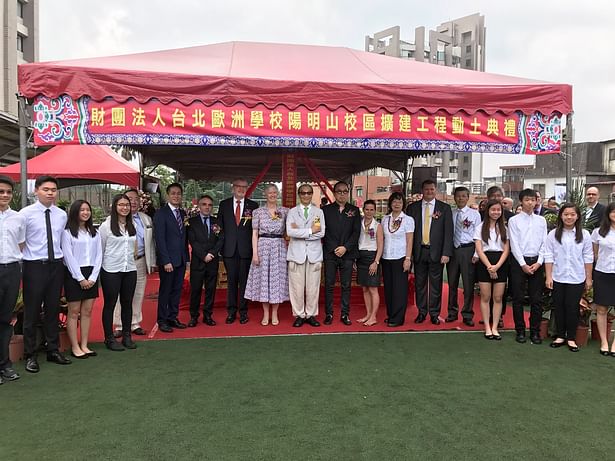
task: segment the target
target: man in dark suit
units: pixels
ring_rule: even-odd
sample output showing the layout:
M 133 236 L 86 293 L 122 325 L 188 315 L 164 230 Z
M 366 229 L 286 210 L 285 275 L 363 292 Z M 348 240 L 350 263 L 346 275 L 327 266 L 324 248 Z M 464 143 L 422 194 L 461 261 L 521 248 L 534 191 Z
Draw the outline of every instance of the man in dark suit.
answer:
M 598 187 L 589 187 L 586 191 L 586 202 L 587 206 L 586 211 L 586 227 L 590 227 L 592 230 L 599 227 L 605 212 L 606 207 L 599 202 L 600 195 Z
M 338 269 L 340 274 L 341 294 L 341 322 L 347 325 L 351 324 L 349 317 L 351 284 L 353 263 L 359 255 L 358 248 L 358 242 L 361 230 L 361 221 L 359 209 L 355 206 L 348 203 L 350 189 L 347 183 L 340 181 L 334 187 L 335 202 L 327 205 L 322 208 L 324 215 L 326 227 L 324 239 L 325 285 L 325 305 L 326 315 L 324 321 L 325 325 L 331 325 L 333 318 L 333 293 L 336 280 L 336 276 Z
M 245 197 L 249 182 L 242 178 L 237 178 L 232 183 L 233 196 L 220 202 L 218 213 L 218 222 L 222 227 L 224 234 L 223 253 L 224 263 L 227 273 L 227 314 L 226 323 L 231 324 L 235 321 L 239 303 L 240 323 L 244 324 L 248 322 L 248 303 L 244 296 L 252 257 L 252 212 L 259 207 L 257 203 Z
M 453 251 L 453 229 L 452 212 L 449 205 L 436 199 L 436 184 L 433 180 L 429 179 L 422 182 L 422 189 L 423 199 L 408 206 L 405 212 L 415 220 L 415 233 L 413 245 L 413 252 L 417 307 L 419 312 L 414 323 L 421 323 L 425 321 L 428 310 L 433 324 L 440 324 L 439 316 L 441 308 L 442 282 L 443 270 L 444 265 L 448 263 Z
M 173 332 L 173 328 L 185 329 L 186 325 L 180 322 L 178 318 L 180 300 L 186 264 L 189 259 L 186 234 L 186 213 L 181 208 L 183 193 L 183 187 L 176 182 L 168 186 L 166 190 L 168 203 L 157 211 L 154 217 L 154 229 L 160 281 L 158 304 L 158 316 L 157 320 L 160 332 Z
M 194 327 L 198 324 L 199 307 L 203 285 L 205 285 L 205 300 L 203 308 L 203 322 L 211 327 L 217 324 L 212 317 L 218 271 L 218 257 L 224 242 L 223 234 L 217 220 L 212 216 L 213 200 L 209 195 L 202 195 L 198 201 L 199 214 L 189 219 L 187 232 L 188 240 L 192 249 L 190 268 L 190 283 L 191 287 L 190 304 L 191 319 L 187 327 Z

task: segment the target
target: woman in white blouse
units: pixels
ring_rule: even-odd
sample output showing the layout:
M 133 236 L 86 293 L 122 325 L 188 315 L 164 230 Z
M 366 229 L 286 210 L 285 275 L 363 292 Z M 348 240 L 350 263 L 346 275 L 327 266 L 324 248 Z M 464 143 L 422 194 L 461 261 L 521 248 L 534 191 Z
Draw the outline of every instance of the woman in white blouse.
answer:
M 91 320 L 91 314 L 94 301 L 98 296 L 98 278 L 101 267 L 102 253 L 100 235 L 96 230 L 93 224 L 91 206 L 86 200 L 77 200 L 70 206 L 66 227 L 62 235 L 62 242 L 63 260 L 66 267 L 64 282 L 64 293 L 68 303 L 67 332 L 72 348 L 71 355 L 79 360 L 98 355 L 88 347 L 88 338 Z M 81 335 L 79 340 L 77 328 L 80 319 Z
M 495 200 L 489 200 L 485 207 L 485 219 L 476 229 L 474 237 L 476 253 L 479 259 L 477 267 L 477 278 L 480 290 L 480 306 L 485 328 L 484 338 L 491 340 L 501 340 L 502 338 L 498 331 L 498 326 L 502 310 L 503 295 L 506 286 L 508 270 L 508 256 L 510 252 L 510 246 L 504 221 L 503 211 L 501 203 Z M 493 296 L 493 313 L 490 325 L 489 304 Z
M 382 259 L 383 278 L 387 316 L 386 324 L 390 327 L 398 327 L 404 324 L 408 298 L 408 277 L 411 266 L 413 239 L 415 224 L 413 218 L 407 215 L 402 211 L 406 206 L 404 196 L 398 192 L 394 192 L 388 199 L 389 214 L 382 219 L 382 225 L 384 240 Z M 381 261 L 376 260 L 377 264 Z
M 375 261 L 380 261 L 383 249 L 383 234 L 382 227 L 374 217 L 376 210 L 376 205 L 374 200 L 366 200 L 363 205 L 363 210 L 364 216 L 362 220 L 362 230 L 359 239 L 359 257 L 356 262 L 357 270 L 357 284 L 361 286 L 363 290 L 363 295 L 366 308 L 366 315 L 357 321 L 367 326 L 372 326 L 377 324 L 377 314 L 380 302 L 379 289 L 381 276 L 380 265 Z
M 136 253 L 136 232 L 131 215 L 130 200 L 125 194 L 119 194 L 114 197 L 112 204 L 110 215 L 100 227 L 103 254 L 102 261 L 101 279 L 104 301 L 102 318 L 106 347 L 113 351 L 121 351 L 125 348 L 133 349 L 137 347 L 132 340 L 131 335 L 132 304 L 137 278 L 135 259 Z M 113 335 L 113 312 L 119 295 L 120 300 L 122 327 L 122 345 L 116 342 Z
M 576 342 L 576 332 L 579 320 L 579 302 L 584 291 L 590 289 L 592 285 L 592 278 L 593 254 L 591 240 L 588 230 L 582 229 L 581 213 L 577 205 L 570 203 L 564 203 L 560 208 L 555 229 L 551 230 L 547 236 L 545 248 L 545 284 L 547 288 L 552 289 L 552 296 L 554 307 L 557 332 L 555 339 L 549 346 L 556 349 L 567 343 L 569 350 L 573 352 L 580 351 Z
M 615 357 L 615 339 L 609 350 L 609 336 L 610 332 L 607 331 L 607 315 L 609 306 L 615 306 L 615 202 L 611 202 L 606 208 L 600 227 L 595 229 L 592 234 L 592 238 L 594 253 L 596 261 L 593 277 L 594 291 L 594 302 L 597 308 L 597 325 L 601 341 L 600 354 L 604 356 L 611 356 Z

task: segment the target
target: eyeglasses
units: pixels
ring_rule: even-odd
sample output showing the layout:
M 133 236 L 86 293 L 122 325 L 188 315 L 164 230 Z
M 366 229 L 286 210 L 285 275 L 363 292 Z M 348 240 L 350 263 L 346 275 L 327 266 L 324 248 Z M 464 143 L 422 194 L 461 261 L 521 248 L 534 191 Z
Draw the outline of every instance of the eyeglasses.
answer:
M 340 194 L 348 194 L 349 192 L 349 190 L 347 189 L 345 190 L 336 190 L 333 192 Z
M 311 191 L 301 191 L 300 190 L 299 195 L 311 195 L 314 193 Z

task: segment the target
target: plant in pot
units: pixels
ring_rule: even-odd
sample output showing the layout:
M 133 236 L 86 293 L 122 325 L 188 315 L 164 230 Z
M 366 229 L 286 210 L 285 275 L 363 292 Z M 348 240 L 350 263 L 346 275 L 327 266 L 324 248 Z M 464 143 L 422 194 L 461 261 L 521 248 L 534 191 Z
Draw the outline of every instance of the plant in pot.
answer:
M 593 289 L 590 289 L 583 294 L 579 303 L 579 322 L 576 333 L 576 341 L 579 346 L 586 346 L 588 341 L 590 321 L 592 313 Z
M 23 333 L 23 313 L 24 307 L 22 290 L 20 289 L 16 303 L 13 312 L 11 323 L 13 327 L 13 335 L 9 344 L 9 357 L 12 362 L 16 362 L 22 359 L 24 354 Z
M 555 331 L 555 315 L 553 315 L 554 304 L 552 297 L 552 290 L 545 287 L 543 291 L 542 304 L 542 318 L 540 328 L 540 332 L 541 338 L 546 338 L 553 335 Z

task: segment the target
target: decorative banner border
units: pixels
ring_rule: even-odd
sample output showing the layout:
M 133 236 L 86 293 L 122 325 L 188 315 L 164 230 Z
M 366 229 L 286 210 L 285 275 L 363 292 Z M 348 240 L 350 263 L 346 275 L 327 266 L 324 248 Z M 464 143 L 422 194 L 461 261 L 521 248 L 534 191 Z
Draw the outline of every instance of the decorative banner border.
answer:
M 209 106 L 196 102 L 186 107 L 179 103 L 164 105 L 153 100 L 143 105 L 131 100 L 121 104 L 110 99 L 100 102 L 94 102 L 85 97 L 76 102 L 67 96 L 52 99 L 40 96 L 34 102 L 34 137 L 36 145 L 75 144 L 119 144 L 225 146 L 348 149 L 374 149 L 448 151 L 495 153 L 538 154 L 559 153 L 561 141 L 561 117 L 557 114 L 546 115 L 538 113 L 527 116 L 519 112 L 512 115 L 479 113 L 472 115 L 462 113 L 451 115 L 444 112 L 429 114 L 425 112 L 369 113 L 363 109 L 351 113 L 342 109 L 332 112 L 322 108 L 312 111 L 302 108 L 292 111 L 283 106 L 271 110 L 261 107 L 248 108 L 242 105 L 227 107 L 220 104 Z

